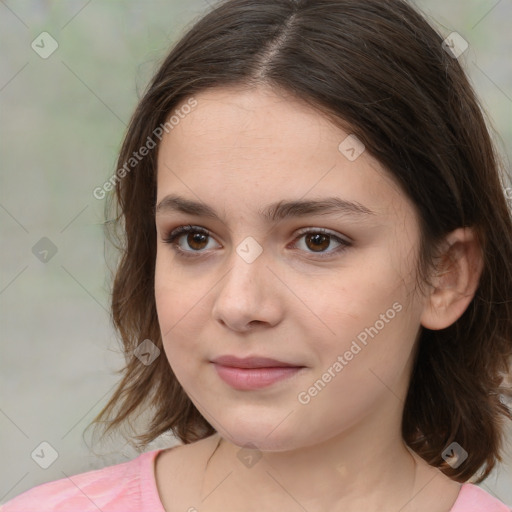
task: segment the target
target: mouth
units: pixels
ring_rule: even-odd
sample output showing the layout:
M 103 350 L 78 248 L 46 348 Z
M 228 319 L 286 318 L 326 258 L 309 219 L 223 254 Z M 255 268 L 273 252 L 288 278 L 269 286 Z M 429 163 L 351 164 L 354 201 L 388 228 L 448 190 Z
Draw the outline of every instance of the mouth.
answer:
M 272 358 L 260 357 L 238 358 L 234 356 L 222 356 L 212 361 L 218 375 L 222 380 L 235 389 L 240 390 L 252 390 L 267 387 L 278 382 L 289 378 L 304 370 L 306 366 L 298 365 L 293 363 L 280 361 Z
M 223 355 L 212 360 L 213 363 L 228 367 L 251 369 L 264 368 L 269 368 L 302 367 L 304 366 L 296 363 L 286 362 L 271 358 L 260 356 L 255 356 L 240 358 L 233 355 Z

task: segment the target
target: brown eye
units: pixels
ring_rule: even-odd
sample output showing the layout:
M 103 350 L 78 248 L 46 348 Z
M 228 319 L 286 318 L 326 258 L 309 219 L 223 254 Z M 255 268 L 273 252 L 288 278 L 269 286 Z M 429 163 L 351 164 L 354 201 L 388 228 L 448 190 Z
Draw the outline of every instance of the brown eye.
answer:
M 306 245 L 312 250 L 321 252 L 328 248 L 330 244 L 330 235 L 320 234 L 319 232 L 314 234 L 308 234 L 305 239 L 306 241 Z
M 193 257 L 200 256 L 207 251 L 205 251 L 210 240 L 213 240 L 209 232 L 202 228 L 189 225 L 185 226 L 180 226 L 162 239 L 164 243 L 170 244 L 174 248 L 176 252 L 186 257 Z M 180 240 L 184 238 L 184 242 Z
M 348 240 L 346 240 L 335 234 L 321 228 L 313 230 L 311 229 L 303 231 L 296 240 L 295 245 L 304 252 L 318 255 L 319 258 L 328 257 L 347 249 L 353 244 Z M 333 242 L 336 244 L 332 250 L 327 250 L 332 246 Z M 299 242 L 302 238 L 304 241 L 301 248 Z
M 214 241 L 210 232 L 203 228 L 190 225 L 186 225 L 177 228 L 169 234 L 162 238 L 163 242 L 171 245 L 178 254 L 184 257 L 192 257 L 208 256 L 208 243 Z M 295 241 L 294 246 L 301 245 L 297 242 L 304 238 L 303 247 L 299 249 L 304 253 L 315 254 L 319 258 L 330 257 L 352 246 L 352 242 L 321 228 L 314 230 L 310 229 L 302 232 Z M 333 250 L 328 250 L 332 245 L 334 241 L 335 245 Z
M 194 232 L 186 235 L 186 241 L 189 247 L 195 250 L 199 250 L 204 249 L 207 242 L 208 235 L 202 233 Z

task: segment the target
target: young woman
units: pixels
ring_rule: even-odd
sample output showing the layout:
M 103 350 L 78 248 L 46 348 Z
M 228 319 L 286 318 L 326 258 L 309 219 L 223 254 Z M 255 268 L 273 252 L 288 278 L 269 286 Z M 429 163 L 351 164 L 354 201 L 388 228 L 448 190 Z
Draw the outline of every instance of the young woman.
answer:
M 113 287 L 112 310 L 127 356 L 124 378 L 95 423 L 112 431 L 144 413 L 149 417 L 143 431 L 132 432 L 142 448 L 161 434 L 172 432 L 183 442 L 177 447 L 146 452 L 130 461 L 41 485 L 4 504 L 4 512 L 36 510 L 190 512 L 274 510 L 320 512 L 500 512 L 512 509 L 477 486 L 501 459 L 504 430 L 512 416 L 507 404 L 512 343 L 512 221 L 505 194 L 506 183 L 476 98 L 452 48 L 418 13 L 402 0 L 227 0 L 211 11 L 178 42 L 161 66 L 133 115 L 112 181 L 122 255 Z

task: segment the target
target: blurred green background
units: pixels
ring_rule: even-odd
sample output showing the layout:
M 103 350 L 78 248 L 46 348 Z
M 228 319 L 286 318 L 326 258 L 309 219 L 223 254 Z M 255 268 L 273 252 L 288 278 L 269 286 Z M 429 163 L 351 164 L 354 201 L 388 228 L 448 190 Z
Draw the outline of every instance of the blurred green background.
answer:
M 127 460 L 138 454 L 121 445 L 101 458 L 91 454 L 82 439 L 83 430 L 104 405 L 118 379 L 113 371 L 121 366 L 122 356 L 109 322 L 108 303 L 109 276 L 105 263 L 102 225 L 104 201 L 93 198 L 92 191 L 114 173 L 116 158 L 127 124 L 143 89 L 170 47 L 194 21 L 214 5 L 203 0 L 171 1 L 39 1 L 0 1 L 0 152 L 0 213 L 2 244 L 0 286 L 1 344 L 0 451 L 3 455 L 0 471 L 0 502 L 6 501 L 37 484 Z M 497 135 L 497 143 L 507 168 L 511 158 L 512 124 L 512 39 L 510 27 L 512 8 L 511 0 L 433 0 L 415 2 L 445 37 L 456 30 L 470 45 L 460 59 L 470 76 Z M 512 449 L 508 435 L 509 458 L 481 486 L 507 503 L 512 504 Z M 47 470 L 37 466 L 30 454 L 45 440 L 58 452 L 58 458 Z M 51 51 L 52 39 L 39 34 L 47 31 L 59 46 L 47 59 L 37 54 Z M 148 449 L 173 445 L 171 437 L 156 440 Z M 32 248 L 37 244 L 50 252 L 36 258 Z

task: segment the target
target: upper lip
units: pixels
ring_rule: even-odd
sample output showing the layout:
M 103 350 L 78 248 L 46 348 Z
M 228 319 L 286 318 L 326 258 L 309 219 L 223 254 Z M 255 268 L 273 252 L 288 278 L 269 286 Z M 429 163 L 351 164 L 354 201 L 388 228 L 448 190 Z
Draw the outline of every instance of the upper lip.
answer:
M 257 368 L 280 367 L 302 367 L 302 365 L 281 361 L 266 357 L 256 356 L 241 358 L 231 355 L 225 355 L 213 359 L 212 362 L 225 366 L 241 368 Z

